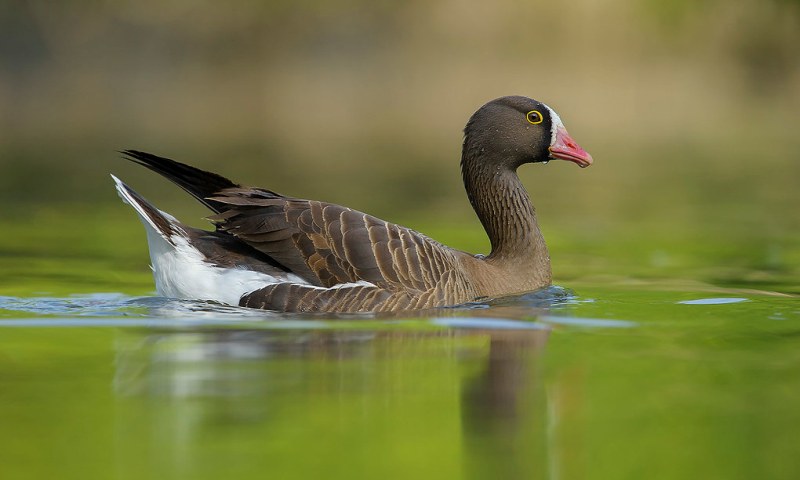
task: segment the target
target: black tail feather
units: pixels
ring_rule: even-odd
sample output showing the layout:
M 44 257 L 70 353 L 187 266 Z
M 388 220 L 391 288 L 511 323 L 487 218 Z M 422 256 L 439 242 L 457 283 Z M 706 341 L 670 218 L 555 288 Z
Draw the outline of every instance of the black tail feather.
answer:
M 191 166 L 172 160 L 144 152 L 133 150 L 124 150 L 120 152 L 129 160 L 139 164 L 163 176 L 179 186 L 213 211 L 219 213 L 225 205 L 209 199 L 222 190 L 229 188 L 237 188 L 241 186 L 228 179 L 217 174 L 201 170 Z

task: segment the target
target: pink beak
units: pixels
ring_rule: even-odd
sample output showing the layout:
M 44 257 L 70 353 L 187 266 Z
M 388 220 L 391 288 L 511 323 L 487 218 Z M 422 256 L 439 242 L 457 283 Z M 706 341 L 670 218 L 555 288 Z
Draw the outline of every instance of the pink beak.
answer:
M 591 155 L 578 145 L 570 136 L 563 126 L 558 126 L 556 133 L 556 141 L 549 148 L 552 157 L 556 159 L 561 159 L 571 161 L 577 164 L 582 168 L 590 166 L 593 162 Z

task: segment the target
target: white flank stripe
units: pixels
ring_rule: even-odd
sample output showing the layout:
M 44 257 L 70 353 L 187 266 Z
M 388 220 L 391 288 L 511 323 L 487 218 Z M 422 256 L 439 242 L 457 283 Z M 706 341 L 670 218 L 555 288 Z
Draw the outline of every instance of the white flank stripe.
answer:
M 234 268 L 220 268 L 205 262 L 202 254 L 188 243 L 186 238 L 173 236 L 174 247 L 160 236 L 150 234 L 152 229 L 148 228 L 148 237 L 152 266 L 157 290 L 160 295 L 173 298 L 211 300 L 237 306 L 241 297 L 245 294 L 272 284 L 287 281 L 264 273 Z M 301 280 L 298 276 L 291 280 Z

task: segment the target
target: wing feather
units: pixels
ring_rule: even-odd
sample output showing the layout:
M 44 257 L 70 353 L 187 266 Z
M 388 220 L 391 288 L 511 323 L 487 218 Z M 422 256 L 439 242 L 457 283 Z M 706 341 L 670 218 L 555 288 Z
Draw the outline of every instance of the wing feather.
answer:
M 217 193 L 212 200 L 230 208 L 210 218 L 220 230 L 227 232 L 286 266 L 312 285 L 326 287 L 363 281 L 390 291 L 409 290 L 419 292 L 435 289 L 445 271 L 454 267 L 456 262 L 454 251 L 414 231 L 335 204 L 276 196 L 267 190 L 232 188 Z

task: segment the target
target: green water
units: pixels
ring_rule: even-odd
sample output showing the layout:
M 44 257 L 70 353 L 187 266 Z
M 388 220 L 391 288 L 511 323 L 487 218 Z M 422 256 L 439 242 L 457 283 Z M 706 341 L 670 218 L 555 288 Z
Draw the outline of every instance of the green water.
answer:
M 695 242 L 691 236 L 581 237 L 557 231 L 549 235 L 559 288 L 464 309 L 446 309 L 398 318 L 346 318 L 279 316 L 201 303 L 153 298 L 141 226 L 123 209 L 90 217 L 43 214 L 19 225 L 2 245 L 0 299 L 0 478 L 191 478 L 350 478 L 791 479 L 800 477 L 800 310 L 796 239 L 787 236 L 774 241 L 742 238 L 738 243 Z M 480 234 L 441 227 L 425 229 L 444 241 L 480 249 Z

